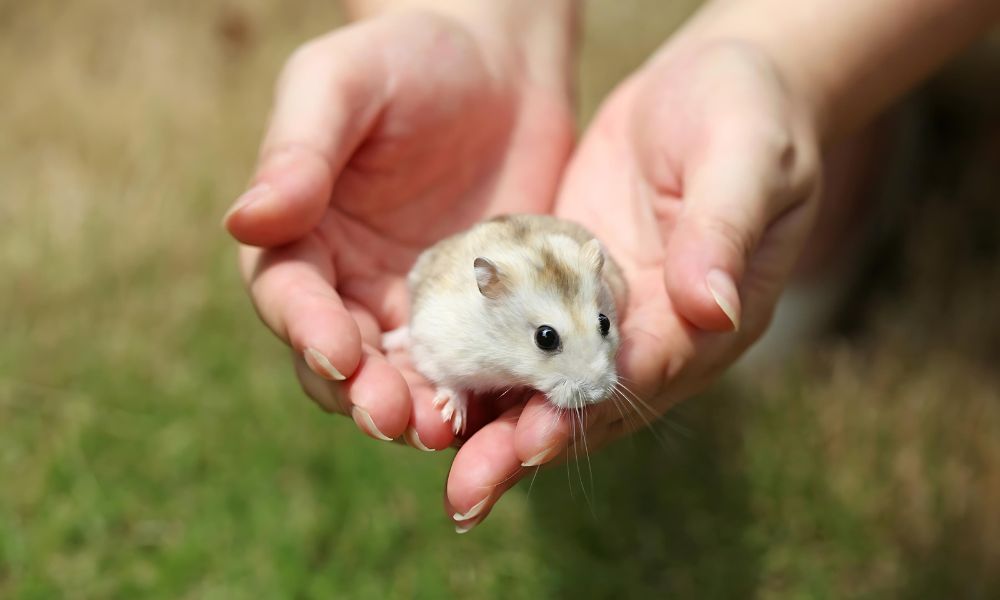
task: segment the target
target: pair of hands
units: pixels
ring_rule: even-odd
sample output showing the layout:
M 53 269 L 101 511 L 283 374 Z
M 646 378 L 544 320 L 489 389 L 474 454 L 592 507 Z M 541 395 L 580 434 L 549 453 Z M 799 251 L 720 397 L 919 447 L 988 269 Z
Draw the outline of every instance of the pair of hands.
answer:
M 433 390 L 401 354 L 385 355 L 379 336 L 408 322 L 406 274 L 422 249 L 491 215 L 522 212 L 549 213 L 577 221 L 595 233 L 622 267 L 630 287 L 629 305 L 622 311 L 619 371 L 627 385 L 649 405 L 627 420 L 607 402 L 587 415 L 587 443 L 591 449 L 625 433 L 704 387 L 762 333 L 814 217 L 819 159 L 815 137 L 794 97 L 770 62 L 753 48 L 733 43 L 668 45 L 612 93 L 574 150 L 572 102 L 567 93 L 526 76 L 516 50 L 456 20 L 427 12 L 376 17 L 307 43 L 290 58 L 279 80 L 275 104 L 254 182 L 225 217 L 226 228 L 241 242 L 240 263 L 255 305 L 264 322 L 293 349 L 296 372 L 306 393 L 328 411 L 350 414 L 366 434 L 383 440 L 402 438 L 420 449 L 444 449 L 456 441 L 432 404 Z M 569 415 L 555 416 L 538 394 L 526 401 L 503 398 L 471 406 L 472 432 L 457 451 L 447 482 L 445 508 L 462 532 L 481 522 L 501 495 L 534 466 L 564 455 L 573 430 Z

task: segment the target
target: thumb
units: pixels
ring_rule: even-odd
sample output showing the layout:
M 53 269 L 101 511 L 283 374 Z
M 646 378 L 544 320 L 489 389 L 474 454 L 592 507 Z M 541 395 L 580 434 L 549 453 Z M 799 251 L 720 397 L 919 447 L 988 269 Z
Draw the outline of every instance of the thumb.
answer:
M 281 245 L 299 239 L 318 225 L 326 211 L 337 176 L 372 126 L 382 107 L 382 64 L 358 39 L 358 30 L 337 32 L 310 42 L 295 52 L 286 64 L 278 83 L 270 125 L 262 145 L 257 169 L 251 187 L 236 200 L 223 219 L 223 224 L 234 237 L 244 244 L 267 247 Z
M 697 327 L 709 331 L 733 331 L 739 329 L 742 310 L 740 283 L 747 263 L 770 221 L 783 211 L 777 190 L 781 187 L 773 170 L 766 162 L 748 152 L 741 156 L 729 149 L 726 153 L 713 153 L 717 158 L 707 157 L 688 179 L 684 192 L 683 207 L 665 249 L 665 281 L 667 292 L 677 312 Z

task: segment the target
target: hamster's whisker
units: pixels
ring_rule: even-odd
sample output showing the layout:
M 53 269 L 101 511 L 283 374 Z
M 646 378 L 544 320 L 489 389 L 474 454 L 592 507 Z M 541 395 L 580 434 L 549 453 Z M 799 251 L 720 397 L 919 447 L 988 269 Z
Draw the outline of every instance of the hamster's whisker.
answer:
M 509 387 L 502 393 L 497 397 L 497 400 L 499 400 L 506 396 L 513 388 L 515 386 L 510 386 L 512 387 Z
M 510 481 L 514 478 L 520 474 L 520 469 L 510 474 L 502 480 L 492 485 L 478 486 L 482 489 L 493 489 Z
M 612 394 L 611 398 L 616 408 L 622 417 L 622 419 L 627 425 L 630 431 L 638 429 L 629 410 L 623 410 L 623 405 L 625 401 L 622 392 L 616 388 L 612 388 Z
M 544 431 L 545 434 L 549 434 L 556 426 L 563 415 L 564 411 L 558 407 L 548 402 L 547 414 L 550 416 L 547 426 Z
M 647 426 L 652 427 L 651 423 L 639 406 L 634 400 L 621 386 L 620 382 L 615 384 L 615 389 L 621 399 L 623 399 L 636 415 L 637 415 L 644 421 Z
M 529 487 L 527 492 L 527 496 L 530 500 L 530 498 L 534 483 L 540 470 L 542 465 L 539 465 L 534 468 L 534 472 L 529 483 Z
M 625 394 L 626 391 L 633 396 L 635 395 L 623 385 L 621 381 L 617 381 L 616 387 L 624 400 L 629 404 L 635 413 L 640 417 L 663 450 L 667 450 L 665 441 L 661 434 L 656 428 L 643 411 L 630 396 Z M 662 416 L 653 412 L 654 421 L 659 421 Z M 635 398 L 647 407 L 646 408 L 652 412 L 648 405 L 637 397 Z
M 669 427 L 671 431 L 688 439 L 692 439 L 694 436 L 694 432 L 678 420 L 674 414 L 676 408 L 670 408 L 672 409 L 661 416 L 661 420 L 665 426 Z
M 587 438 L 587 431 L 585 419 L 584 407 L 581 402 L 578 411 L 584 447 L 584 451 L 587 462 L 589 484 L 591 489 L 591 497 L 596 498 L 596 490 L 594 480 L 592 465 Z M 588 501 L 592 515 L 596 520 L 596 510 L 593 500 Z M 582 402 L 582 393 L 579 398 Z
M 638 402 L 640 403 L 653 415 L 654 419 L 660 419 L 661 414 L 657 411 L 648 403 L 621 381 L 617 383 L 627 392 Z
M 612 401 L 612 403 L 616 409 L 619 413 L 623 422 L 630 424 L 627 418 L 625 413 L 621 407 L 620 401 L 617 396 L 617 389 L 612 388 L 611 392 L 612 392 L 608 399 Z
M 627 399 L 624 398 L 624 393 L 619 390 L 615 386 L 612 390 L 615 404 L 622 416 L 627 428 L 627 432 L 631 433 L 640 430 L 641 426 L 632 414 L 631 406 L 624 406 Z M 635 438 L 632 436 L 627 436 L 630 444 L 630 448 L 635 449 Z
M 675 432 L 689 438 L 693 435 L 691 430 L 675 420 L 670 418 L 670 413 L 680 410 L 678 406 L 672 407 L 670 411 L 660 413 L 622 382 L 627 381 L 634 384 L 635 382 L 620 375 L 618 384 L 628 392 L 633 398 L 644 406 L 650 413 L 654 421 L 661 422 Z
M 584 481 L 579 454 L 579 448 L 578 444 L 574 444 L 574 453 L 577 473 L 580 484 L 580 488 L 586 503 L 593 511 L 592 503 L 587 491 L 586 485 Z M 576 428 L 576 423 L 579 423 L 580 435 L 585 446 L 586 440 L 582 417 L 578 408 L 571 409 L 574 425 L 574 432 Z
M 684 416 L 687 411 L 688 404 L 680 403 L 670 405 L 670 410 L 663 413 L 657 418 L 665 425 L 675 432 L 689 439 L 694 436 L 694 432 L 676 419 L 671 417 Z M 635 381 L 623 375 L 618 375 L 619 379 L 635 385 Z
M 637 385 L 636 381 L 625 376 L 619 373 L 617 376 L 618 380 L 618 382 L 623 384 L 628 383 L 628 384 Z
M 559 407 L 550 403 L 546 403 L 546 412 L 549 417 L 549 425 L 546 431 L 547 434 L 557 423 L 565 411 Z M 539 465 L 534 468 L 534 472 L 530 481 L 527 495 L 529 498 L 539 471 L 543 465 Z M 567 473 L 568 471 L 568 461 L 564 461 L 567 463 Z
M 619 374 L 617 383 L 634 398 L 649 410 L 651 414 L 658 418 L 662 417 L 662 414 L 654 408 L 633 390 L 626 385 L 626 383 L 637 385 L 635 381 L 626 377 L 623 375 Z
M 576 501 L 576 495 L 573 491 L 573 478 L 571 474 L 569 455 L 568 449 L 567 447 L 566 460 L 566 484 L 569 489 L 569 497 Z M 570 445 L 573 449 L 573 455 L 576 456 L 576 422 L 571 416 L 569 422 L 571 428 L 571 440 Z

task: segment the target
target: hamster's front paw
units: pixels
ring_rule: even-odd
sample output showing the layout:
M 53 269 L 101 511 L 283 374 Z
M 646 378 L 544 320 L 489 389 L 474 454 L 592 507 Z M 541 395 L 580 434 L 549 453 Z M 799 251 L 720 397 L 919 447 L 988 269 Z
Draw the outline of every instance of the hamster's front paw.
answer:
M 433 405 L 441 411 L 442 420 L 445 422 L 451 422 L 453 432 L 457 435 L 463 433 L 465 428 L 467 419 L 468 397 L 468 393 L 453 390 L 449 388 L 442 387 L 437 389 L 437 393 L 433 401 Z
M 391 352 L 399 350 L 404 350 L 408 349 L 410 344 L 409 326 L 403 326 L 383 334 L 381 338 L 382 349 L 386 352 Z

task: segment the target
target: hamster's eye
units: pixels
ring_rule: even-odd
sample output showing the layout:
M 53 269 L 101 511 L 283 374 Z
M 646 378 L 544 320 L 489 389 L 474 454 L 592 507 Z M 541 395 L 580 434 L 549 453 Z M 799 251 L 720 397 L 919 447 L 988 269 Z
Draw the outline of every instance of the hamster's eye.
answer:
M 609 318 L 603 314 L 599 314 L 598 318 L 601 336 L 607 336 L 609 332 L 611 323 Z
M 558 349 L 560 341 L 559 336 L 555 329 L 546 325 L 544 325 L 537 328 L 535 336 L 536 345 L 541 349 L 547 351 L 553 351 Z

